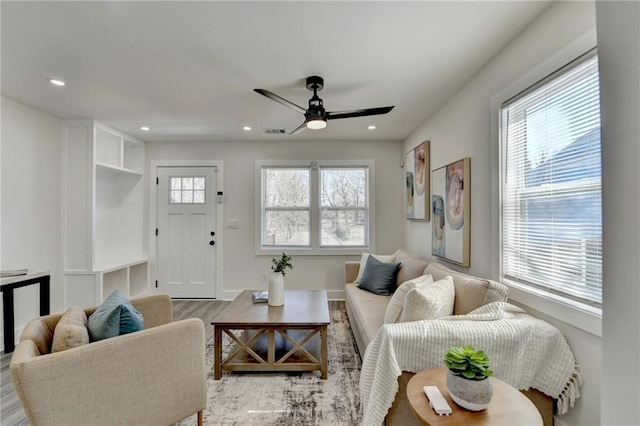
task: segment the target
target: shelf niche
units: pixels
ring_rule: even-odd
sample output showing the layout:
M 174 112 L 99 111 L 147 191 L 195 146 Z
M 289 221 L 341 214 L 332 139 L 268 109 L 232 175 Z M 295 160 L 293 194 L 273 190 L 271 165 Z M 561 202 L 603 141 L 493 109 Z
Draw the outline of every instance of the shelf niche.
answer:
M 144 176 L 145 143 L 95 120 L 67 120 L 65 125 L 64 170 L 63 196 L 64 202 L 63 227 L 65 306 L 88 306 L 101 303 L 113 290 L 118 289 L 130 297 L 144 294 L 150 291 L 144 211 Z

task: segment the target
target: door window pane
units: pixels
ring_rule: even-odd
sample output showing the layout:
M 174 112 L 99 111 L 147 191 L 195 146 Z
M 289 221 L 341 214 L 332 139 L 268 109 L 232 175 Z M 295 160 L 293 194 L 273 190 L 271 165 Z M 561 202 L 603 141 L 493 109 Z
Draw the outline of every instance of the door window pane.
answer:
M 170 204 L 205 204 L 205 177 L 180 176 L 178 177 L 170 177 L 170 189 L 169 200 Z

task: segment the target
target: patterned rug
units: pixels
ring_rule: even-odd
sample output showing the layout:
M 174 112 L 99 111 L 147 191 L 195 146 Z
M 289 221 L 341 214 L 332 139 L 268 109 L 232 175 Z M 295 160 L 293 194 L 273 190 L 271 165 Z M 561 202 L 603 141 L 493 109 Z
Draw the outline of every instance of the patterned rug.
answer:
M 239 373 L 223 372 L 222 379 L 216 382 L 212 376 L 213 340 L 210 332 L 206 344 L 207 364 L 209 371 L 207 381 L 207 408 L 204 413 L 204 425 L 245 425 L 249 426 L 268 425 L 354 425 L 360 424 L 361 412 L 358 386 L 361 365 L 343 302 L 329 301 L 331 322 L 328 328 L 328 380 L 321 380 L 319 372 L 291 373 Z M 223 358 L 230 351 L 232 344 L 229 338 L 225 336 L 224 341 Z M 190 426 L 196 423 L 195 415 L 177 424 L 183 426 Z

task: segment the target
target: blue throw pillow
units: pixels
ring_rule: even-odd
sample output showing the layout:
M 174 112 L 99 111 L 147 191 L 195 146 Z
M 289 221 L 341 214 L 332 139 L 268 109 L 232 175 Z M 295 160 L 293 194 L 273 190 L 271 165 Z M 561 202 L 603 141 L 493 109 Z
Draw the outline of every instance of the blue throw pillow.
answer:
M 96 310 L 88 319 L 88 327 L 90 336 L 92 341 L 96 341 L 145 329 L 143 315 L 133 306 L 125 295 L 116 289 Z
M 369 291 L 375 294 L 389 296 L 395 288 L 396 279 L 401 263 L 389 263 L 381 262 L 373 256 L 369 256 L 366 263 L 365 268 L 357 288 Z

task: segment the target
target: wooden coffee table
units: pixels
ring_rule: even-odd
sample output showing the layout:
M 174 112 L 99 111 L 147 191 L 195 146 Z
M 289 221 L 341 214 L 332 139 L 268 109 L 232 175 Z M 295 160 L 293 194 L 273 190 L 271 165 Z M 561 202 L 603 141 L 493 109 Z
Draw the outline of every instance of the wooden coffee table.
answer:
M 450 398 L 446 385 L 447 368 L 433 368 L 418 373 L 411 378 L 407 385 L 406 392 L 411 407 L 418 420 L 424 425 L 507 425 L 530 426 L 543 426 L 543 419 L 535 406 L 526 396 L 516 389 L 502 381 L 493 377 L 489 378 L 493 385 L 493 396 L 487 409 L 477 412 L 467 410 L 459 406 Z M 454 413 L 448 416 L 438 416 L 431 407 L 423 391 L 423 386 L 437 386 Z
M 252 298 L 253 290 L 245 290 L 210 322 L 214 327 L 214 380 L 220 380 L 222 371 L 309 371 L 320 370 L 322 379 L 327 379 L 327 327 L 330 322 L 327 294 L 325 290 L 285 290 L 285 305 L 277 307 L 270 306 L 266 303 L 253 303 Z M 223 333 L 236 343 L 235 347 L 226 358 L 222 360 L 222 349 Z M 235 329 L 245 331 L 240 338 L 233 333 Z

